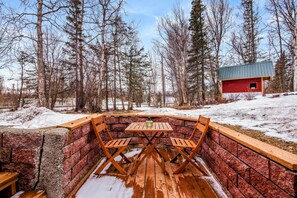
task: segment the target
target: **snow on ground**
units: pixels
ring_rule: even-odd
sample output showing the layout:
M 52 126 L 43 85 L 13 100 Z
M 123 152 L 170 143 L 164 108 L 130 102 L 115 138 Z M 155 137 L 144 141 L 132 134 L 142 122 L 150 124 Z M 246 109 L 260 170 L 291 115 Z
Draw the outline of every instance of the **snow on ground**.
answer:
M 39 107 L 39 108 L 31 106 L 31 107 L 27 108 L 23 108 L 19 110 L 13 112 L 9 112 L 1 113 L 0 116 L 0 126 L 12 126 L 15 128 L 25 128 L 29 129 L 42 128 L 52 126 L 54 126 L 67 122 L 83 117 L 88 116 L 84 114 L 63 114 L 55 112 L 43 107 Z
M 286 96 L 282 95 L 276 98 L 259 96 L 253 100 L 242 100 L 225 104 L 204 106 L 203 108 L 194 110 L 178 110 L 170 108 L 156 108 L 148 107 L 134 108 L 138 110 L 142 110 L 141 114 L 153 114 L 178 115 L 197 118 L 200 115 L 202 115 L 210 117 L 212 121 L 224 124 L 239 125 L 245 128 L 260 131 L 269 136 L 280 138 L 286 141 L 297 142 L 297 95 L 292 95 Z M 55 112 L 45 108 L 32 107 L 24 108 L 14 112 L 8 112 L 0 113 L 0 126 L 12 126 L 18 128 L 40 128 L 57 125 L 83 117 L 88 116 L 84 114 L 63 114 Z
M 297 142 L 297 95 L 282 96 L 282 95 L 276 98 L 259 96 L 253 100 L 242 100 L 230 103 L 215 105 L 211 105 L 205 106 L 201 109 L 191 110 L 178 110 L 170 108 L 153 108 L 147 107 L 135 109 L 144 111 L 139 114 L 153 114 L 176 115 L 191 117 L 198 117 L 200 114 L 211 118 L 211 121 L 226 124 L 243 126 L 243 128 L 260 131 L 269 136 L 280 138 L 286 141 Z

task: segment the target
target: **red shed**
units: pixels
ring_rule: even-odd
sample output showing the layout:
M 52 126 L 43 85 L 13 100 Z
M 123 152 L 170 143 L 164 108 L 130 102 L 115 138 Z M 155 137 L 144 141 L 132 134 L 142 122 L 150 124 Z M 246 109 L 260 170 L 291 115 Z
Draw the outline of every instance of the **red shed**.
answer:
M 271 61 L 265 61 L 251 64 L 239 65 L 233 66 L 223 67 L 219 69 L 219 79 L 221 83 L 221 93 L 223 98 L 234 98 L 252 96 L 258 95 L 264 93 L 264 80 L 270 80 L 273 75 L 274 77 L 274 70 L 273 65 Z

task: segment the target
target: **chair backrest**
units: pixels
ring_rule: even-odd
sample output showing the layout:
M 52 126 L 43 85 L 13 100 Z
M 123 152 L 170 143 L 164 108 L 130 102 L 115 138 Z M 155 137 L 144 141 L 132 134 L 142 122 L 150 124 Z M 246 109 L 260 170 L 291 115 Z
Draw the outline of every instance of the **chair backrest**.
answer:
M 204 139 L 208 130 L 209 125 L 210 121 L 210 118 L 206 118 L 206 117 L 200 115 L 197 122 L 192 134 L 190 138 L 191 139 L 193 139 L 196 133 L 196 132 L 200 131 L 201 133 L 201 135 L 197 143 L 197 145 L 195 149 L 196 150 L 198 150 L 200 146 L 201 146 Z
M 104 132 L 106 132 L 109 139 L 112 140 L 112 137 L 110 133 L 106 124 L 106 122 L 104 116 L 97 116 L 99 117 L 92 118 L 91 121 L 93 128 L 94 131 L 98 140 L 100 145 L 101 145 L 103 148 L 105 144 L 104 143 L 101 137 L 101 133 Z

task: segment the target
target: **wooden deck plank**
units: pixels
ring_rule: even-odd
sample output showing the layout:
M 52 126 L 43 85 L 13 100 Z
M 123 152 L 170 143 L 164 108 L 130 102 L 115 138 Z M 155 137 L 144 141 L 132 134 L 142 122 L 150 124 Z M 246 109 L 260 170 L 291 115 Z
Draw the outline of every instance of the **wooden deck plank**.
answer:
M 203 193 L 204 197 L 211 198 L 219 198 L 213 189 L 207 181 L 203 178 L 199 177 L 195 177 L 196 180 L 199 186 Z
M 168 191 L 167 189 L 165 175 L 161 167 L 155 162 L 155 183 L 156 193 L 156 197 L 165 198 L 170 198 L 173 197 L 168 195 Z M 162 160 L 160 156 L 156 153 L 157 159 L 161 161 Z M 162 163 L 164 163 L 163 161 Z
M 181 197 L 196 197 L 203 198 L 204 196 L 201 189 L 200 189 L 198 184 L 194 177 L 193 176 L 192 172 L 189 171 L 189 166 L 187 166 L 184 172 L 179 174 L 176 174 L 174 175 L 177 186 L 177 188 Z M 172 159 L 177 153 L 172 151 L 169 151 L 169 155 L 170 155 Z M 174 171 L 179 165 L 172 163 L 171 164 L 171 165 Z
M 133 186 L 134 190 L 133 198 L 142 198 L 144 195 L 145 181 L 146 173 L 147 159 L 145 159 L 140 165 L 137 170 L 135 174 L 135 178 Z
M 155 162 L 152 157 L 153 156 L 149 156 L 147 159 L 146 175 L 145 180 L 145 196 L 143 197 L 147 198 L 156 197 L 155 186 Z
M 173 175 L 173 171 L 171 167 L 171 165 L 169 161 L 168 160 L 165 164 L 166 169 L 168 173 L 168 175 L 165 175 L 165 179 L 168 192 L 168 196 L 173 198 L 179 198 L 180 196 L 178 192 L 177 186 L 175 180 L 174 176 Z

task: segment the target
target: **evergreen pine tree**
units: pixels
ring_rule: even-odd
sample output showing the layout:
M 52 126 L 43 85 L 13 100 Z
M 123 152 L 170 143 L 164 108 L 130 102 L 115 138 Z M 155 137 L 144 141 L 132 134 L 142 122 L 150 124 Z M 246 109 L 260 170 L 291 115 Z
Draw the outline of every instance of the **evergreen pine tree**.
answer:
M 74 79 L 76 80 L 68 83 L 71 84 L 75 84 L 75 91 L 76 105 L 75 109 L 76 111 L 84 109 L 85 104 L 84 100 L 83 79 L 83 63 L 82 59 L 83 59 L 82 55 L 83 29 L 82 27 L 83 23 L 83 0 L 69 0 L 69 6 L 67 20 L 65 28 L 65 32 L 66 32 L 68 36 L 68 40 L 66 43 L 66 48 L 63 49 L 67 55 L 67 59 L 65 62 L 68 66 L 68 71 L 70 75 L 74 75 L 76 76 L 70 80 Z
M 151 66 L 148 60 L 148 55 L 144 52 L 144 48 L 139 48 L 138 46 L 138 42 L 137 37 L 135 40 L 135 36 L 136 32 L 131 31 L 133 32 L 130 32 L 133 36 L 130 37 L 128 43 L 128 47 L 127 51 L 123 53 L 123 66 L 125 71 L 124 74 L 126 82 L 127 89 L 128 95 L 127 93 L 128 99 L 128 109 L 131 110 L 133 109 L 133 102 L 136 102 L 136 104 L 140 104 L 142 102 L 143 94 L 147 86 L 146 85 L 147 78 L 149 78 L 151 73 Z
M 206 31 L 204 14 L 205 6 L 203 5 L 201 0 L 192 0 L 192 8 L 190 18 L 190 26 L 189 28 L 191 32 L 191 46 L 189 51 L 189 55 L 187 71 L 188 77 L 188 87 L 189 93 L 193 100 L 201 102 L 205 101 L 205 84 L 206 60 L 208 56 L 207 53 L 208 50 L 207 43 Z
M 255 63 L 257 60 L 257 54 L 258 42 L 259 42 L 257 25 L 260 19 L 257 10 L 255 10 L 255 4 L 254 0 L 242 0 L 241 4 L 243 9 L 243 35 L 244 39 L 243 46 L 243 53 L 244 63 Z

